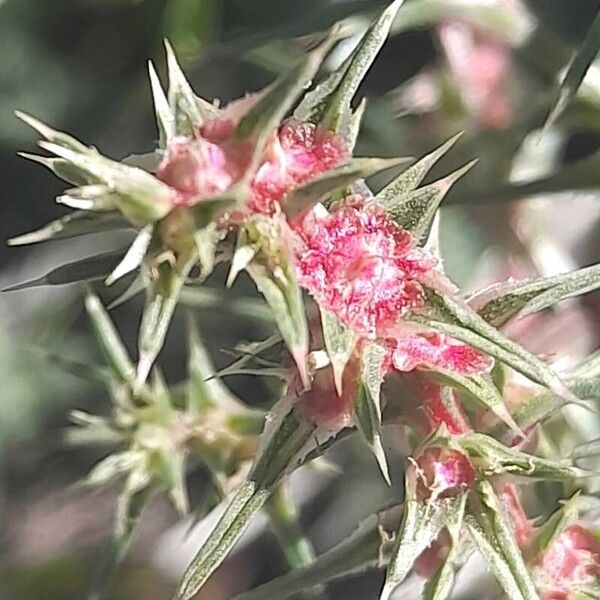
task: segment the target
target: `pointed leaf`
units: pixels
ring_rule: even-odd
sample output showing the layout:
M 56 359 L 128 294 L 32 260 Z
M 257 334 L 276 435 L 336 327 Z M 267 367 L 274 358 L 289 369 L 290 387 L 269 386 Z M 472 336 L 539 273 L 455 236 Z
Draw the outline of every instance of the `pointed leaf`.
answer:
M 50 170 L 58 177 L 76 186 L 83 186 L 95 182 L 95 178 L 88 173 L 74 166 L 68 160 L 37 155 L 19 151 L 18 155 L 27 159 L 41 164 Z
M 148 68 L 156 118 L 159 136 L 159 148 L 166 148 L 167 144 L 176 134 L 176 120 L 170 105 L 166 97 L 152 61 L 148 61 Z
M 221 563 L 247 527 L 251 519 L 266 502 L 274 488 L 285 474 L 295 465 L 299 452 L 314 433 L 315 427 L 297 419 L 293 410 L 287 410 L 280 419 L 271 419 L 274 428 L 265 429 L 262 438 L 262 444 L 249 477 L 240 487 L 228 506 L 225 512 L 188 568 L 178 589 L 176 596 L 177 600 L 190 600 L 204 584 L 208 578 Z
M 384 478 L 390 486 L 391 482 L 386 458 L 381 439 L 381 400 L 380 396 L 381 388 L 384 377 L 384 363 L 387 353 L 386 349 L 376 343 L 370 343 L 362 350 L 361 363 L 361 376 L 358 394 L 353 409 L 354 422 L 359 432 L 374 454 Z
M 309 592 L 316 584 L 322 584 L 369 570 L 380 568 L 388 562 L 391 549 L 391 539 L 397 529 L 402 511 L 400 506 L 395 506 L 369 518 L 359 524 L 358 528 L 347 538 L 322 555 L 311 565 L 302 569 L 290 572 L 264 584 L 255 589 L 237 596 L 234 600 L 284 600 L 303 592 Z
M 288 217 L 292 218 L 309 209 L 326 196 L 345 188 L 358 179 L 364 179 L 384 170 L 406 163 L 410 159 L 404 158 L 391 159 L 375 158 L 354 158 L 350 162 L 323 173 L 295 189 L 284 201 L 284 210 Z
M 411 232 L 419 241 L 426 237 L 441 202 L 454 183 L 474 166 L 477 161 L 472 161 L 445 177 L 412 192 L 403 199 L 399 200 L 393 207 L 388 209 L 389 216 L 401 227 Z
M 127 251 L 122 259 L 107 278 L 105 284 L 108 286 L 124 276 L 135 270 L 141 265 L 152 240 L 154 229 L 153 225 L 147 225 L 139 231 L 135 239 Z
M 564 461 L 560 462 L 537 457 L 506 446 L 500 442 L 483 434 L 474 433 L 461 437 L 459 444 L 472 456 L 480 457 L 479 466 L 487 475 L 502 474 L 510 474 L 522 477 L 560 481 L 569 478 L 574 478 L 580 475 L 580 471 Z
M 579 513 L 579 501 L 580 491 L 578 491 L 546 520 L 536 531 L 535 536 L 528 547 L 527 552 L 529 559 L 533 561 L 542 553 L 548 549 L 560 534 L 577 520 Z
M 32 244 L 54 239 L 66 239 L 78 236 L 132 227 L 119 213 L 111 212 L 100 214 L 95 214 L 84 211 L 75 211 L 49 223 L 39 230 L 24 234 L 8 240 L 9 246 Z
M 305 97 L 295 112 L 295 116 L 303 121 L 322 122 L 331 130 L 341 133 L 348 128 L 351 117 L 350 107 L 352 99 L 387 37 L 391 26 L 403 0 L 395 0 L 383 11 L 381 15 L 369 28 L 350 57 L 343 64 L 340 68 Z
M 110 318 L 101 303 L 98 297 L 92 294 L 87 294 L 85 301 L 86 309 L 92 324 L 97 342 L 107 361 L 109 366 L 117 377 L 119 381 L 123 381 L 129 383 L 133 383 L 135 376 L 135 369 L 130 359 L 129 355 L 120 338 Z
M 561 82 L 558 98 L 549 115 L 546 125 L 546 127 L 554 123 L 576 94 L 583 81 L 588 70 L 594 61 L 600 50 L 600 12 L 599 10 L 580 48 L 571 61 Z
M 574 449 L 571 455 L 574 460 L 596 456 L 600 455 L 600 439 L 596 439 L 579 445 Z
M 384 587 L 380 596 L 380 600 L 389 600 L 395 590 L 407 576 L 415 561 L 423 551 L 427 549 L 436 538 L 444 524 L 444 514 L 448 506 L 456 502 L 456 498 L 444 499 L 430 499 L 426 501 L 420 501 L 416 494 L 416 475 L 413 469 L 409 469 L 406 474 L 404 514 L 397 535 L 397 539 L 387 571 Z
M 449 297 L 429 288 L 426 291 L 427 300 L 439 313 L 446 322 L 423 319 L 417 316 L 416 320 L 432 328 L 464 342 L 494 357 L 512 367 L 535 382 L 545 386 L 555 393 L 570 401 L 578 401 L 552 369 L 537 357 L 515 342 L 507 338 L 466 305 L 463 305 Z
M 567 298 L 590 292 L 600 287 L 600 265 L 594 265 L 582 269 L 555 276 L 516 282 L 506 282 L 492 286 L 480 291 L 468 298 L 469 305 L 475 310 L 487 321 L 496 326 L 500 326 L 516 315 L 521 318 L 549 307 Z
M 106 185 L 100 184 L 92 184 L 66 190 L 61 196 L 56 197 L 56 202 L 67 206 L 71 208 L 97 212 L 111 212 L 117 210 L 118 195 L 112 192 Z
M 470 515 L 466 517 L 466 522 L 475 545 L 485 558 L 508 597 L 512 599 L 540 600 L 517 543 L 512 527 L 501 503 L 496 495 L 490 482 L 482 480 L 476 483 L 480 501 L 473 506 L 476 522 Z
M 458 552 L 456 546 L 452 546 L 450 552 L 436 572 L 425 585 L 423 592 L 423 600 L 447 600 L 451 595 L 455 579 L 455 569 L 454 560 Z
M 122 255 L 123 250 L 116 252 L 112 252 L 89 257 L 63 265 L 52 270 L 38 278 L 4 288 L 2 291 L 15 291 L 42 286 L 65 285 L 85 281 L 92 281 L 104 279 L 111 271 L 114 267 L 116 263 Z
M 430 170 L 448 151 L 463 134 L 458 133 L 432 152 L 421 159 L 414 165 L 402 173 L 379 192 L 374 200 L 388 210 L 392 210 L 397 206 L 399 202 L 405 201 L 419 186 Z
M 464 393 L 483 407 L 492 411 L 503 421 L 508 425 L 514 433 L 522 437 L 525 435 L 516 423 L 510 413 L 506 405 L 502 396 L 494 384 L 483 376 L 474 375 L 468 376 L 461 375 L 450 371 L 440 371 L 431 372 L 431 377 L 442 381 Z
M 332 366 L 334 379 L 337 392 L 341 396 L 344 370 L 354 350 L 357 340 L 355 332 L 347 327 L 339 320 L 335 314 L 320 306 L 319 307 L 325 347 Z
M 15 113 L 18 118 L 34 129 L 48 141 L 59 146 L 73 151 L 77 153 L 86 153 L 89 149 L 83 143 L 71 136 L 65 133 L 57 131 L 51 128 L 35 118 L 27 114 L 17 110 Z
M 156 269 L 156 275 L 152 279 L 149 285 L 138 338 L 139 356 L 136 381 L 138 387 L 144 383 L 156 358 L 161 350 L 185 280 L 195 261 L 195 256 L 186 262 L 174 267 L 168 262 L 161 263 Z
M 202 100 L 195 95 L 180 66 L 169 42 L 165 40 L 165 46 L 167 54 L 167 62 L 169 79 L 168 100 L 171 111 L 175 119 L 175 134 L 186 136 L 193 135 L 195 129 L 202 125 L 204 121 L 215 118 L 220 114 L 219 109 Z

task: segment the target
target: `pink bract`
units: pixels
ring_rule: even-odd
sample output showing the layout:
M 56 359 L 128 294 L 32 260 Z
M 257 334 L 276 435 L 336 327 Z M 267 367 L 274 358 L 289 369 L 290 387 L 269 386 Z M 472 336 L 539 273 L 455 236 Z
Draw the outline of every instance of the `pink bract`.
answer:
M 157 177 L 174 189 L 171 200 L 174 205 L 192 205 L 206 198 L 220 194 L 239 181 L 250 167 L 255 140 L 237 138 L 235 131 L 236 125 L 242 115 L 238 114 L 243 107 L 248 108 L 248 101 L 239 109 L 225 111 L 237 114 L 218 118 L 204 124 L 193 138 L 179 137 L 171 141 L 157 171 Z M 333 168 L 349 159 L 350 155 L 341 138 L 321 126 L 310 123 L 302 123 L 290 120 L 286 122 L 272 138 L 251 182 L 248 209 L 251 213 L 272 214 L 278 210 L 279 205 L 293 189 L 317 175 Z
M 460 451 L 446 448 L 431 447 L 424 450 L 416 461 L 418 469 L 417 476 L 417 491 L 420 498 L 426 499 L 432 496 L 437 497 L 452 497 L 472 487 L 475 481 L 475 471 L 468 457 Z
M 314 210 L 306 217 L 298 231 L 300 241 L 296 256 L 299 281 L 320 305 L 334 312 L 343 323 L 360 333 L 370 337 L 381 337 L 409 310 L 422 306 L 424 301 L 420 279 L 435 267 L 436 261 L 424 251 L 418 248 L 412 235 L 395 224 L 378 205 L 365 204 L 359 196 L 352 196 L 328 213 L 324 210 Z
M 481 352 L 461 342 L 442 334 L 431 332 L 406 335 L 396 341 L 392 354 L 392 363 L 397 370 L 407 372 L 418 368 L 425 369 L 441 369 L 451 371 L 463 375 L 471 375 L 489 372 L 493 365 L 493 359 Z
M 350 155 L 341 137 L 318 125 L 290 120 L 285 123 L 269 144 L 266 159 L 258 169 L 252 182 L 250 199 L 248 207 L 251 213 L 273 214 L 284 199 L 293 189 L 318 175 L 334 168 L 347 161 Z
M 580 587 L 592 584 L 600 574 L 600 542 L 591 532 L 581 525 L 576 524 L 565 530 L 553 543 L 540 559 L 535 571 L 536 581 L 541 591 L 543 600 L 566 600 L 572 591 L 576 591 Z

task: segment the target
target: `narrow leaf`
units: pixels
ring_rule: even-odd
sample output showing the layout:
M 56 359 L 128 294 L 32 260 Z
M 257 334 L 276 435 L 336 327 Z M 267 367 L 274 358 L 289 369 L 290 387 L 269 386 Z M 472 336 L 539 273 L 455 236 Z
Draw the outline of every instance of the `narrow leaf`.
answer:
M 476 164 L 476 160 L 465 165 L 442 179 L 436 181 L 431 184 L 413 191 L 404 198 L 396 202 L 393 207 L 388 209 L 389 216 L 401 227 L 409 231 L 419 240 L 423 240 L 431 227 L 437 210 L 444 197 L 457 180 L 467 172 Z
M 65 285 L 85 281 L 92 281 L 104 279 L 111 271 L 114 267 L 116 263 L 122 255 L 123 250 L 120 251 L 101 254 L 65 264 L 50 271 L 41 277 L 4 288 L 2 291 L 14 291 L 43 286 Z
M 564 110 L 576 94 L 585 77 L 588 70 L 594 61 L 600 50 L 600 10 L 596 16 L 580 48 L 571 61 L 561 82 L 558 98 L 549 115 L 547 120 L 546 127 L 552 125 Z
M 354 158 L 348 163 L 319 175 L 294 190 L 284 201 L 284 210 L 288 217 L 292 218 L 309 209 L 326 196 L 345 188 L 358 179 L 364 179 L 384 170 L 406 163 L 410 159 L 404 158 L 391 159 L 375 158 Z
M 176 120 L 170 105 L 166 97 L 152 61 L 148 61 L 148 68 L 156 118 L 159 136 L 159 148 L 166 148 L 167 144 L 176 134 Z
M 335 314 L 319 306 L 325 346 L 328 355 L 332 366 L 335 385 L 339 396 L 343 393 L 342 386 L 344 370 L 354 350 L 357 340 L 354 331 L 348 328 L 339 320 Z
M 139 231 L 135 239 L 125 254 L 123 258 L 107 278 L 105 282 L 107 287 L 122 277 L 130 273 L 139 267 L 142 263 L 148 249 L 153 236 L 154 228 L 152 225 L 148 225 Z
M 421 159 L 414 165 L 402 173 L 379 192 L 374 200 L 388 210 L 393 210 L 399 202 L 404 201 L 408 198 L 411 193 L 415 191 L 424 179 L 430 170 L 448 151 L 463 134 L 459 133 L 448 140 L 443 144 L 432 152 Z
M 49 223 L 39 230 L 21 235 L 8 240 L 9 246 L 32 244 L 54 239 L 66 239 L 78 236 L 132 227 L 119 213 L 111 212 L 100 214 L 95 214 L 84 211 L 75 211 Z
M 92 324 L 97 342 L 107 361 L 112 370 L 119 380 L 129 383 L 133 383 L 135 376 L 135 369 L 130 359 L 129 355 L 120 338 L 110 318 L 101 303 L 98 297 L 92 294 L 87 294 L 85 301 L 86 309 Z
M 375 343 L 370 343 L 362 350 L 361 363 L 361 376 L 358 394 L 353 409 L 354 422 L 359 432 L 372 451 L 377 461 L 383 476 L 387 483 L 391 485 L 389 471 L 386 458 L 381 439 L 381 387 L 384 377 L 384 362 L 386 355 L 386 349 Z

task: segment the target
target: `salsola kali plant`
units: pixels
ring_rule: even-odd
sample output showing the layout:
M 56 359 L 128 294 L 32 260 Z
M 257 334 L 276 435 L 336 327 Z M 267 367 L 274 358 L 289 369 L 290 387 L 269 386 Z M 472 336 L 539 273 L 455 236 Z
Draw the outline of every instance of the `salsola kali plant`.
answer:
M 576 492 L 550 516 L 531 520 L 521 507 L 519 480 L 560 480 L 574 492 L 584 472 L 573 461 L 598 451 L 598 445 L 581 449 L 571 459 L 552 460 L 526 451 L 535 447 L 536 426 L 564 404 L 599 397 L 600 364 L 596 355 L 560 376 L 546 363 L 501 333 L 506 322 L 546 309 L 561 300 L 600 287 L 600 265 L 552 278 L 503 282 L 464 297 L 444 273 L 436 239 L 438 206 L 451 186 L 473 163 L 430 184 L 422 184 L 432 166 L 452 147 L 456 137 L 408 167 L 407 160 L 352 157 L 365 103 L 353 104 L 355 93 L 386 37 L 402 2 L 396 0 L 380 15 L 340 67 L 309 90 L 322 61 L 342 33 L 336 28 L 289 72 L 265 89 L 220 108 L 195 96 L 167 44 L 169 83 L 166 95 L 151 64 L 149 69 L 161 143 L 155 153 L 115 162 L 68 135 L 53 130 L 27 115 L 18 115 L 45 138 L 40 144 L 52 157 L 31 156 L 74 186 L 57 199 L 75 211 L 41 230 L 12 240 L 15 245 L 125 228 L 136 231 L 130 248 L 63 266 L 33 284 L 62 283 L 105 276 L 107 286 L 128 274 L 133 280 L 121 301 L 145 290 L 136 364 L 130 359 L 98 297 L 88 294 L 86 308 L 109 366 L 96 371 L 112 396 L 113 410 L 108 419 L 77 412 L 72 438 L 114 442 L 117 449 L 92 469 L 88 484 L 123 481 L 112 544 L 98 576 L 97 589 L 120 559 L 147 500 L 157 491 L 167 491 L 181 514 L 187 513 L 186 467 L 204 463 L 227 508 L 186 571 L 176 593 L 177 600 L 191 599 L 220 565 L 258 511 L 264 508 L 278 530 L 292 570 L 286 575 L 245 594 L 241 598 L 281 599 L 322 586 L 331 580 L 369 568 L 388 568 L 380 599 L 403 594 L 400 586 L 412 569 L 425 579 L 424 597 L 439 599 L 450 596 L 456 574 L 474 553 L 479 553 L 509 599 L 600 598 L 600 543 L 593 520 L 579 511 L 580 495 Z M 223 260 L 231 262 L 228 285 L 245 269 L 261 292 L 279 329 L 277 335 L 246 347 L 236 366 L 255 364 L 283 379 L 283 392 L 268 414 L 248 407 L 227 390 L 214 370 L 192 322 L 189 326 L 189 379 L 185 385 L 169 389 L 154 365 L 184 288 L 201 284 Z M 319 457 L 338 440 L 356 431 L 365 442 L 387 482 L 392 479 L 382 441 L 382 424 L 404 432 L 413 452 L 406 459 L 404 499 L 361 525 L 351 537 L 317 559 L 292 518 L 283 484 L 292 472 Z M 376 195 L 364 181 L 373 174 L 403 169 Z

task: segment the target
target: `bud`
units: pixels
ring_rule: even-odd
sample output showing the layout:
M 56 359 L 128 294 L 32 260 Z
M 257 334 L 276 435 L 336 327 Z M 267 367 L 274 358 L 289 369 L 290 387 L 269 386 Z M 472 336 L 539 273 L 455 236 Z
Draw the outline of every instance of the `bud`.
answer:
M 573 592 L 582 587 L 594 584 L 600 575 L 600 542 L 590 531 L 581 525 L 577 524 L 568 528 L 557 538 L 543 555 L 534 569 L 534 575 L 543 600 L 567 600 Z
M 416 459 L 416 466 L 418 482 L 417 487 L 417 494 L 421 499 L 454 497 L 473 486 L 475 479 L 475 471 L 468 457 L 460 451 L 437 447 L 432 447 L 424 450 L 422 454 Z

